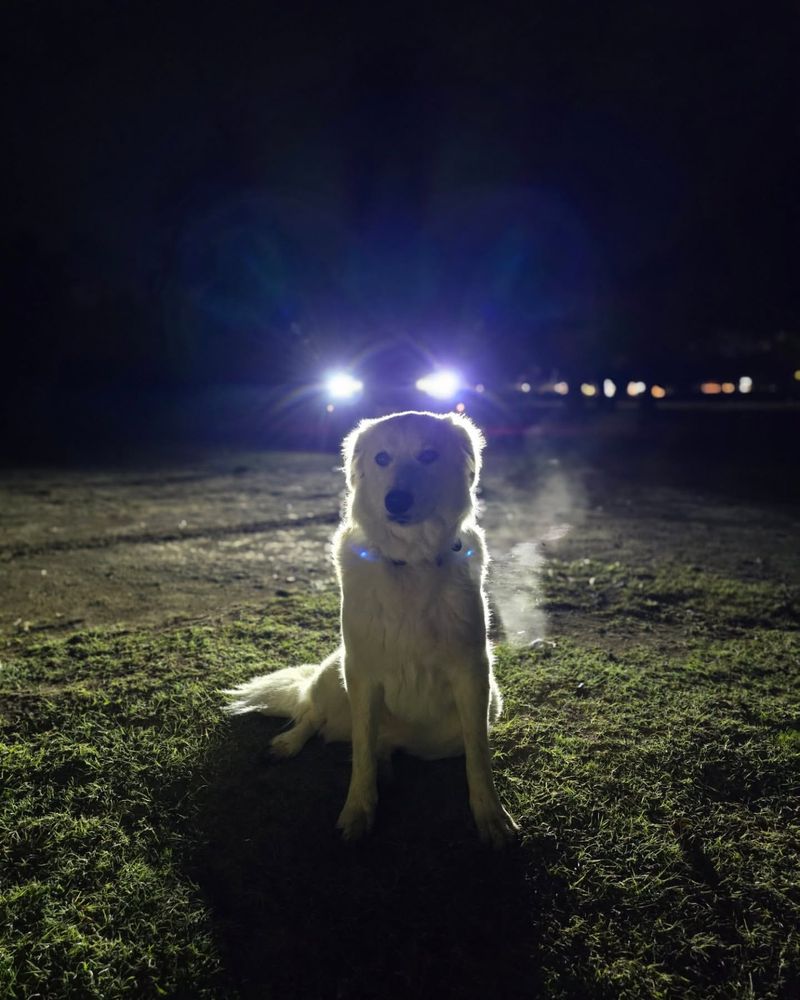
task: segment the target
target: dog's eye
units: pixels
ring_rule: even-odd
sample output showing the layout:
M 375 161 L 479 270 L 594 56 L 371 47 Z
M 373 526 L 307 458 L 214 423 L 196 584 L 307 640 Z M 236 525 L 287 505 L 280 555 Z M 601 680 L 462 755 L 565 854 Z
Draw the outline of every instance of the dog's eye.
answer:
M 417 457 L 418 461 L 424 464 L 429 464 L 437 460 L 439 456 L 435 450 L 431 449 L 426 449 L 419 453 Z
M 375 462 L 380 466 L 387 466 L 392 461 L 391 457 L 386 451 L 380 451 L 375 457 Z

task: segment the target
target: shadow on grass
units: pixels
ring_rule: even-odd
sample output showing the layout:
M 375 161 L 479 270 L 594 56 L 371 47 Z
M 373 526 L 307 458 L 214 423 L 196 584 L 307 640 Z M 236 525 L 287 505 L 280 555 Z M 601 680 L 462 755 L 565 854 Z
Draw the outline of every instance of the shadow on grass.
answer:
M 281 726 L 260 716 L 235 720 L 212 752 L 209 783 L 200 800 L 200 837 L 206 842 L 194 872 L 211 906 L 217 939 L 232 983 L 244 998 L 457 997 L 534 997 L 538 991 L 537 946 L 538 901 L 543 890 L 529 872 L 538 870 L 521 846 L 496 853 L 480 844 L 469 812 L 463 759 L 427 763 L 400 755 L 395 757 L 392 778 L 381 785 L 378 817 L 371 837 L 356 845 L 343 844 L 334 826 L 345 796 L 349 774 L 349 746 L 311 742 L 297 759 L 274 763 L 268 754 L 268 741 Z

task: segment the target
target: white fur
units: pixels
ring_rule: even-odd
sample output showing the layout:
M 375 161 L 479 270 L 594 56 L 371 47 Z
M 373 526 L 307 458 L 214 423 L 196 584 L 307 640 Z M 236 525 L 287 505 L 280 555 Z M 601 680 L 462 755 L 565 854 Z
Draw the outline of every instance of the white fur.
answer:
M 491 646 L 487 637 L 488 609 L 484 587 L 487 559 L 483 533 L 476 520 L 475 492 L 484 442 L 479 430 L 463 415 L 408 412 L 362 422 L 344 441 L 343 450 L 348 489 L 344 515 L 332 543 L 341 592 L 341 646 L 321 664 L 293 667 L 260 677 L 227 692 L 233 699 L 225 710 L 234 714 L 251 711 L 293 718 L 295 726 L 273 739 L 273 750 L 284 757 L 296 754 L 313 734 L 320 733 L 327 740 L 353 741 L 351 785 L 337 825 L 349 840 L 370 830 L 377 801 L 376 760 L 398 748 L 428 759 L 465 754 L 471 808 L 481 837 L 499 847 L 511 837 L 517 825 L 499 802 L 492 776 L 487 730 L 501 712 L 502 700 L 493 675 Z M 413 499 L 407 511 L 394 515 L 386 508 L 386 495 L 399 489 Z

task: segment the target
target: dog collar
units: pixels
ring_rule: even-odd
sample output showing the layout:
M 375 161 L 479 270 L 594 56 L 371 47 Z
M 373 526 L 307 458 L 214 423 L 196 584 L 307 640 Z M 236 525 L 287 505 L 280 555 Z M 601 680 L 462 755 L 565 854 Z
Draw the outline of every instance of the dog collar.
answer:
M 383 556 L 375 550 L 362 547 L 353 547 L 353 549 L 360 559 L 371 562 L 384 561 L 396 567 L 401 567 L 407 565 L 407 561 L 403 560 L 395 560 Z M 447 553 L 440 554 L 436 557 L 435 562 L 437 566 L 442 566 L 449 552 L 458 553 L 462 552 L 463 546 L 461 539 L 456 539 Z M 473 548 L 468 548 L 463 553 L 463 558 L 470 558 L 474 553 Z

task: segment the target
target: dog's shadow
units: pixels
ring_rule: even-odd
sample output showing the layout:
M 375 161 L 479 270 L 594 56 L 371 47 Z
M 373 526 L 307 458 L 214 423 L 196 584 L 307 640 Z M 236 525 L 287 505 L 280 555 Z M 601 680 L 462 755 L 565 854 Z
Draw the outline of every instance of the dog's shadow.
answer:
M 205 845 L 193 860 L 193 873 L 211 905 L 217 939 L 231 983 L 243 997 L 250 998 L 451 997 L 533 997 L 538 992 L 537 955 L 539 879 L 531 874 L 538 867 L 519 845 L 497 853 L 479 843 L 468 805 L 463 758 L 429 763 L 396 754 L 390 779 L 381 782 L 378 815 L 372 836 L 356 844 L 344 844 L 334 826 L 348 790 L 350 745 L 326 745 L 314 739 L 295 760 L 274 762 L 268 751 L 269 739 L 282 728 L 277 721 L 250 715 L 234 721 L 215 746 L 209 764 L 210 779 L 200 798 L 198 841 Z

